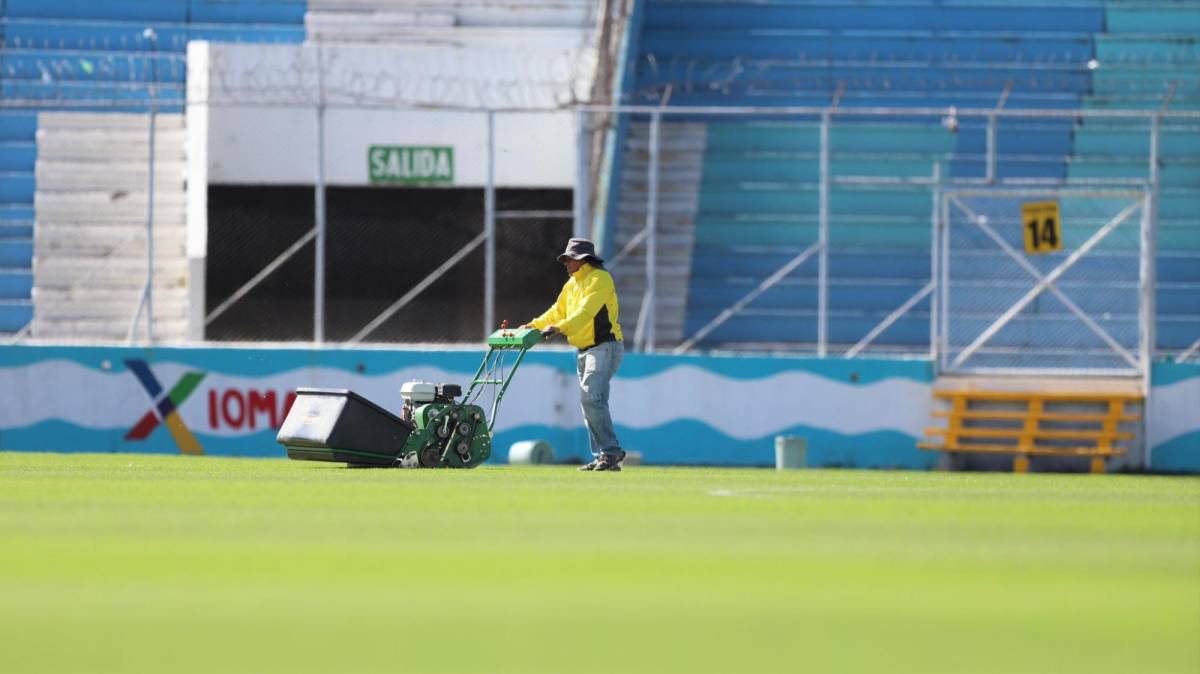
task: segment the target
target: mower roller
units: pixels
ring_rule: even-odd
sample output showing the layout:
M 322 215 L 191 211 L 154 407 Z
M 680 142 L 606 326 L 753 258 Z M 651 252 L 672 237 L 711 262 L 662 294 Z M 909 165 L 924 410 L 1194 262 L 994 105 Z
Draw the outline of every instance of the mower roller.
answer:
M 300 388 L 276 439 L 284 446 L 290 459 L 346 463 L 350 466 L 452 468 L 472 468 L 486 461 L 491 453 L 492 431 L 500 402 L 527 351 L 543 340 L 542 333 L 534 329 L 507 329 L 503 327 L 488 337 L 486 354 L 465 394 L 459 385 L 409 381 L 401 387 L 403 406 L 399 416 L 346 389 Z M 494 390 L 489 413 L 478 402 L 485 390 Z M 516 359 L 508 371 L 504 370 L 504 356 L 517 351 Z

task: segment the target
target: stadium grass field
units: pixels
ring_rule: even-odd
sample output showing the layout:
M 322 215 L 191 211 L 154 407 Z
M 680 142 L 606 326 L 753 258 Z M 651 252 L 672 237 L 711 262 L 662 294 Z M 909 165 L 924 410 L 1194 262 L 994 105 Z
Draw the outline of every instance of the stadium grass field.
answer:
M 7 672 L 993 672 L 1200 672 L 1200 479 L 1167 477 L 631 468 L 620 474 L 584 474 L 562 467 L 490 467 L 471 471 L 355 470 L 332 464 L 162 456 L 0 453 L 0 671 Z

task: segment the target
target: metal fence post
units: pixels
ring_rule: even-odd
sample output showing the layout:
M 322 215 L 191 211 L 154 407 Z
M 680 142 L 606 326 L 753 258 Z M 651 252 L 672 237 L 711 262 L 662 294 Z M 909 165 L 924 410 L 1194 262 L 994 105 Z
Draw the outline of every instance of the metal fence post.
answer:
M 951 282 L 949 253 L 950 249 L 951 225 L 950 219 L 949 202 L 944 191 L 940 191 L 939 218 L 941 226 L 938 256 L 940 260 L 938 270 L 940 275 L 938 288 L 940 292 L 938 330 L 939 338 L 938 353 L 939 359 L 937 367 L 938 374 L 944 372 L 949 361 L 949 340 L 950 286 Z
M 1160 178 L 1159 163 L 1160 117 L 1156 114 L 1151 117 L 1149 153 L 1149 179 L 1142 209 L 1140 240 L 1141 247 L 1139 271 L 1140 283 L 1140 351 L 1139 358 L 1142 369 L 1144 392 L 1148 394 L 1150 386 L 1151 365 L 1156 343 L 1156 302 L 1157 208 L 1157 199 Z M 1147 448 L 1147 466 L 1149 463 L 1149 448 Z
M 930 359 L 935 369 L 935 375 L 938 368 L 938 336 L 940 278 L 939 277 L 939 244 L 943 223 L 939 215 L 941 196 L 941 163 L 935 159 L 932 176 L 933 182 L 931 212 L 931 232 L 930 247 L 931 281 L 933 290 L 930 296 Z
M 575 113 L 576 133 L 576 165 L 575 188 L 573 196 L 574 219 L 573 232 L 574 237 L 590 238 L 587 225 L 590 195 L 590 145 L 588 129 L 589 113 L 585 109 L 577 108 Z
M 148 122 L 148 163 L 146 226 L 146 278 L 138 305 L 127 332 L 127 340 L 132 343 L 136 332 L 137 324 L 144 310 L 146 314 L 146 337 L 149 344 L 154 344 L 153 317 L 154 250 L 153 224 L 154 220 L 155 170 L 156 139 L 157 85 L 156 63 L 157 59 L 157 33 L 151 28 L 146 28 L 141 35 L 151 43 L 150 70 L 152 74 L 148 92 L 149 101 Z
M 985 174 L 986 180 L 989 184 L 995 182 L 996 178 L 997 140 L 997 116 L 994 114 L 988 116 L 986 136 L 986 161 Z
M 657 223 L 661 111 L 653 111 L 651 115 L 649 131 L 649 154 L 646 232 L 645 288 L 634 340 L 641 352 L 649 352 L 655 349 L 657 249 Z
M 326 201 L 325 188 L 325 130 L 324 126 L 325 108 L 323 77 L 324 61 L 323 56 L 324 50 L 323 45 L 318 44 L 317 51 L 317 143 L 315 199 L 314 207 L 316 232 L 314 262 L 314 316 L 313 341 L 319 344 L 324 341 L 325 305 Z
M 151 43 L 151 70 L 152 74 L 150 92 L 148 185 L 147 206 L 147 280 L 145 301 L 146 305 L 146 335 L 149 343 L 154 344 L 153 318 L 154 260 L 155 255 L 153 226 L 154 218 L 156 151 L 157 95 L 157 33 L 152 29 L 148 29 Z
M 486 126 L 487 160 L 486 181 L 484 197 L 485 260 L 484 317 L 484 329 L 483 333 L 485 338 L 495 327 L 495 293 L 496 251 L 495 246 L 496 228 L 495 180 L 494 169 L 495 165 L 494 110 L 488 110 L 486 114 Z
M 823 359 L 827 354 L 828 317 L 828 250 L 829 228 L 830 172 L 830 113 L 827 111 L 821 114 L 820 131 L 820 173 L 818 226 L 819 224 L 818 294 L 817 355 Z

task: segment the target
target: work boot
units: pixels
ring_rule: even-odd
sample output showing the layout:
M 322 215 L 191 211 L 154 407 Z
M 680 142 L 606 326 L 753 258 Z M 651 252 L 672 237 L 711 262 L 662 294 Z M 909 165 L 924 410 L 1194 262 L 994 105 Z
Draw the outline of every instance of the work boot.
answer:
M 621 451 L 619 455 L 603 454 L 596 458 L 591 462 L 579 467 L 579 471 L 611 471 L 618 472 L 621 470 L 620 463 L 625 457 L 626 453 Z

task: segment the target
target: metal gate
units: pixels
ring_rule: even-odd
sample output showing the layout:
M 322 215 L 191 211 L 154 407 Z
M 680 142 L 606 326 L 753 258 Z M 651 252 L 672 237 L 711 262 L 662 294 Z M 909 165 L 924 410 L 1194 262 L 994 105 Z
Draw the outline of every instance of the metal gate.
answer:
M 1153 342 L 1154 246 L 1153 197 L 1150 191 L 1073 188 L 1051 189 L 944 189 L 940 202 L 940 221 L 933 264 L 938 285 L 936 337 L 940 371 L 951 374 L 1060 374 L 1145 375 Z

